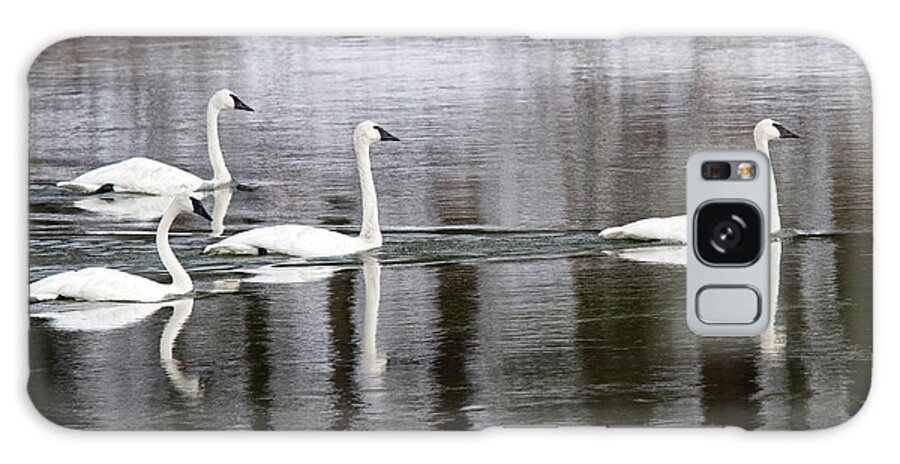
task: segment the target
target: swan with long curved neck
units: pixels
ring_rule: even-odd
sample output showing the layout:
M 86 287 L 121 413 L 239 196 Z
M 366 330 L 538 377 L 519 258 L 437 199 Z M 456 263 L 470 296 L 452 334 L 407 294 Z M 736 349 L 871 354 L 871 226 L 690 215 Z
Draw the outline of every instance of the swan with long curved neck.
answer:
M 395 141 L 399 140 L 374 122 L 367 121 L 358 125 L 354 132 L 353 138 L 361 189 L 363 214 L 361 231 L 358 236 L 351 236 L 320 228 L 300 225 L 284 225 L 267 227 L 251 230 L 234 235 L 218 243 L 206 247 L 203 253 L 214 254 L 239 254 L 256 255 L 275 253 L 312 258 L 348 255 L 382 246 L 382 236 L 379 223 L 377 201 L 373 177 L 371 169 L 370 148 L 372 144 L 381 141 Z
M 172 284 L 162 284 L 149 279 L 113 269 L 96 267 L 56 274 L 34 282 L 30 284 L 30 299 L 39 301 L 66 298 L 90 301 L 121 301 L 152 302 L 161 301 L 191 292 L 193 288 L 193 282 L 174 254 L 168 240 L 168 232 L 176 217 L 183 212 L 193 212 L 211 221 L 211 218 L 198 199 L 190 197 L 179 197 L 174 200 L 161 219 L 156 232 L 156 242 L 158 253 L 165 268 L 172 278 Z
M 609 239 L 654 240 L 681 243 L 687 243 L 687 219 L 685 215 L 670 217 L 644 219 L 621 226 L 612 227 L 603 230 L 598 234 L 603 238 Z M 769 141 L 785 138 L 799 138 L 799 136 L 787 129 L 779 123 L 770 119 L 762 119 L 755 127 L 753 132 L 756 149 L 771 158 L 769 150 Z M 771 233 L 775 234 L 781 230 L 781 225 L 775 180 L 774 169 L 770 169 L 770 215 Z
M 219 141 L 218 130 L 218 119 L 220 111 L 231 109 L 235 110 L 254 111 L 229 90 L 224 89 L 215 93 L 209 101 L 207 108 L 207 140 L 209 157 L 214 173 L 213 179 L 205 180 L 184 170 L 145 157 L 136 157 L 98 168 L 83 174 L 70 181 L 58 182 L 57 186 L 81 193 L 127 192 L 157 195 L 184 194 L 200 190 L 211 190 L 232 183 L 232 177 L 225 164 Z

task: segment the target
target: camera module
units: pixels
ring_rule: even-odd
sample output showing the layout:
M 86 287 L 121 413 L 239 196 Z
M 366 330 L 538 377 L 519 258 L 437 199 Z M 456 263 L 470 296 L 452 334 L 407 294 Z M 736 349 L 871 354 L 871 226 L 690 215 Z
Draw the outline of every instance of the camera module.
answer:
M 709 265 L 747 266 L 754 263 L 759 257 L 762 251 L 763 233 L 761 215 L 758 209 L 754 205 L 744 202 L 711 202 L 700 206 L 695 216 L 695 227 L 694 248 L 699 259 Z

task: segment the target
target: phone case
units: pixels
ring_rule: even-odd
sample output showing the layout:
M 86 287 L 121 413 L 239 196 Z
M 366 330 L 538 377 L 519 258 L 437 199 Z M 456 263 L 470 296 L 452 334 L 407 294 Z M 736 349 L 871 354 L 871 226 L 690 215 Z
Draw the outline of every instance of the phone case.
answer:
M 462 37 L 80 37 L 52 44 L 37 57 L 29 73 L 29 302 L 30 398 L 41 415 L 64 427 L 95 430 L 332 430 L 482 429 L 497 426 L 722 426 L 782 430 L 820 429 L 845 422 L 863 406 L 870 385 L 872 346 L 872 102 L 867 70 L 852 49 L 830 40 L 810 37 L 638 37 L 615 40 L 550 40 Z M 685 322 L 685 287 L 685 162 L 698 149 L 758 149 L 770 157 L 777 185 L 778 230 L 772 245 L 772 317 L 762 336 L 726 338 L 694 336 Z

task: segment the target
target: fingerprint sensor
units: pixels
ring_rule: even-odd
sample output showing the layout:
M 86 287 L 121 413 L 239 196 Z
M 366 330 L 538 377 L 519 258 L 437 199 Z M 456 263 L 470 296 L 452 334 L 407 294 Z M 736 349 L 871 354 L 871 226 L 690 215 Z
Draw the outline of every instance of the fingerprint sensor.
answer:
M 701 288 L 698 293 L 696 305 L 697 315 L 700 321 L 707 324 L 751 324 L 758 320 L 761 314 L 761 299 L 758 290 L 750 286 L 742 286 L 712 285 Z

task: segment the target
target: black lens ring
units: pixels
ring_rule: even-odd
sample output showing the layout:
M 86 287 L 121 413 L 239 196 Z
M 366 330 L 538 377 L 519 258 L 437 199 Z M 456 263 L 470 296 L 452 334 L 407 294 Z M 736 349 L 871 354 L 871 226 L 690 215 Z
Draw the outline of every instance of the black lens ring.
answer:
M 694 217 L 694 229 L 693 246 L 695 254 L 700 261 L 709 266 L 749 266 L 756 262 L 762 254 L 764 235 L 762 216 L 758 207 L 751 203 L 740 200 L 715 200 L 704 203 L 697 208 Z M 716 236 L 727 226 L 732 228 L 728 237 Z

